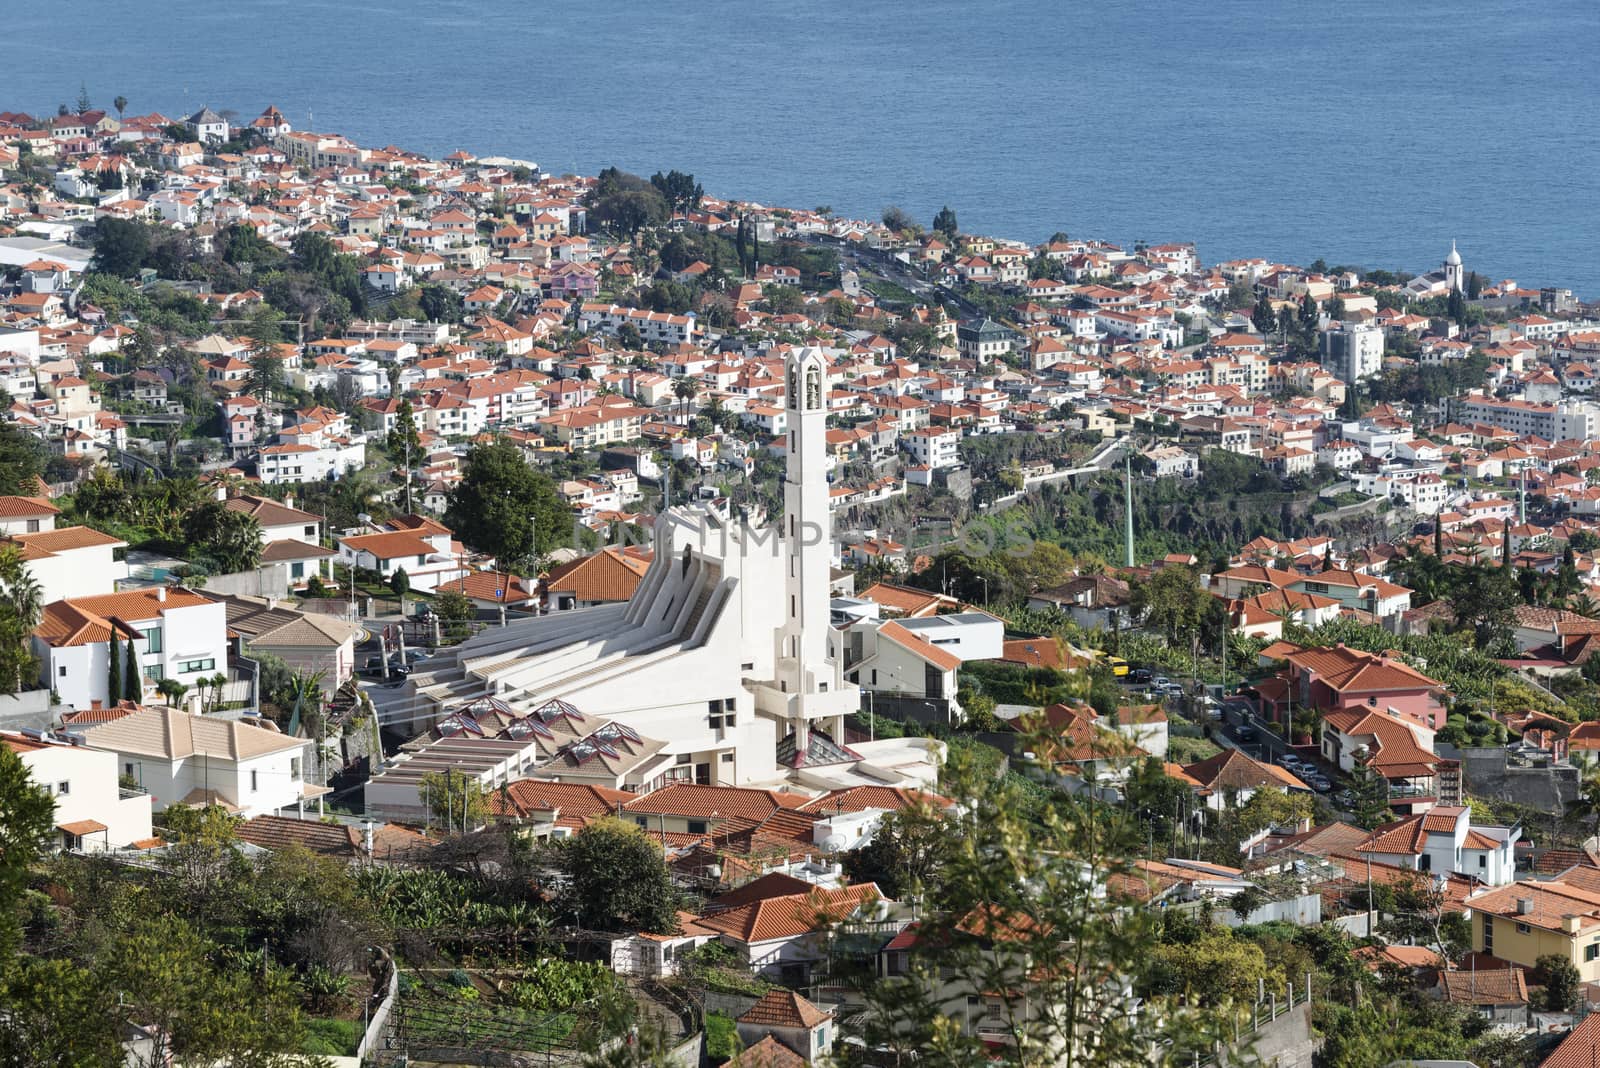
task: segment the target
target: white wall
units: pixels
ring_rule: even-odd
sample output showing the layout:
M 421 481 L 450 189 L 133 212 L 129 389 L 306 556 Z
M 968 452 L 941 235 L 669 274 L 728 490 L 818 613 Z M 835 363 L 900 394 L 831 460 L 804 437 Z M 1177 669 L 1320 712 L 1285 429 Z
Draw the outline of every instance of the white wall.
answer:
M 134 754 L 116 754 L 119 769 L 133 776 L 151 795 L 156 812 L 180 801 L 193 790 L 213 790 L 238 807 L 247 818 L 272 813 L 296 805 L 302 798 L 303 777 L 312 742 L 306 740 L 295 748 L 235 763 L 224 756 L 197 755 L 177 760 Z M 251 788 L 250 771 L 256 771 L 255 788 Z
M 95 820 L 108 827 L 105 833 L 86 836 L 83 847 L 89 850 L 124 847 L 133 842 L 151 837 L 151 798 L 144 794 L 122 800 L 118 785 L 119 766 L 115 754 L 64 744 L 19 754 L 34 780 L 51 793 L 56 806 L 54 823 L 58 826 L 84 820 Z

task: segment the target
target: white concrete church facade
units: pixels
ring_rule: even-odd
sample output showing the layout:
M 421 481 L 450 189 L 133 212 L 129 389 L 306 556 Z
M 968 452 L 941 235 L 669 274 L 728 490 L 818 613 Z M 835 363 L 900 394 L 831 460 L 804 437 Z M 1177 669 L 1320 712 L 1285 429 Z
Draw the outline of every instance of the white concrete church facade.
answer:
M 556 698 L 600 720 L 617 720 L 644 736 L 666 743 L 637 785 L 648 790 L 665 776 L 715 785 L 789 783 L 826 787 L 851 780 L 906 784 L 925 781 L 931 765 L 909 753 L 843 745 L 844 717 L 860 708 L 860 693 L 829 650 L 831 529 L 826 474 L 827 367 L 820 349 L 799 349 L 787 359 L 787 459 L 782 526 L 748 527 L 719 501 L 666 510 L 656 521 L 656 557 L 632 600 L 532 619 L 486 631 L 459 647 L 441 665 L 415 675 L 406 684 L 420 728 L 464 703 L 487 694 L 520 712 L 533 713 Z

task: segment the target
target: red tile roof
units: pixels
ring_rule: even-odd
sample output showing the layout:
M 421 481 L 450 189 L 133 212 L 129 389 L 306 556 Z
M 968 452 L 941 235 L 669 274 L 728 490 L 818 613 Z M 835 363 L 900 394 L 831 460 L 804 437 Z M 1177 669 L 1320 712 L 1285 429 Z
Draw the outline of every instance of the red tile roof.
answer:
M 743 1014 L 738 1017 L 738 1023 L 755 1026 L 791 1029 L 808 1029 L 831 1020 L 831 1016 L 797 993 L 781 988 L 774 988 L 757 1001 Z

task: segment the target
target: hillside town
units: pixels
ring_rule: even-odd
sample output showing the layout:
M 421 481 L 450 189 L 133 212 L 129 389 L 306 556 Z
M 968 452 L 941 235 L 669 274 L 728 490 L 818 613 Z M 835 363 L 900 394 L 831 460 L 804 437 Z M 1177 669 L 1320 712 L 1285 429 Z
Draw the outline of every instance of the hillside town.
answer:
M 893 206 L 875 220 L 715 197 L 686 172 L 551 174 L 529 159 L 416 153 L 293 128 L 281 111 L 132 114 L 122 98 L 53 115 L 0 112 L 0 814 L 0 987 L 0 1053 L 55 1064 L 602 1063 L 744 1066 L 970 1064 L 1582 1065 L 1600 1058 L 1600 764 L 1600 304 L 1478 272 L 1447 234 L 1431 271 L 1203 259 L 1197 247 L 1054 235 L 1033 245 L 963 231 L 950 207 L 925 226 Z

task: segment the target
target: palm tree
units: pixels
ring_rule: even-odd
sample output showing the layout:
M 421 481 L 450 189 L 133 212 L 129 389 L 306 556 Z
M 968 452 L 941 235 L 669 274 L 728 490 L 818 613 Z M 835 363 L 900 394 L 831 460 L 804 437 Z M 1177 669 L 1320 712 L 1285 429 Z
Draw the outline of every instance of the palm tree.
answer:
M 38 625 L 42 612 L 42 588 L 27 567 L 20 549 L 13 544 L 0 549 L 0 589 L 0 600 L 29 632 Z
M 686 415 L 689 401 L 697 395 L 698 390 L 694 382 L 686 376 L 677 378 L 673 386 L 673 393 L 679 401 L 681 415 Z
M 118 116 L 119 123 L 122 119 L 128 103 L 127 99 L 123 96 L 119 95 L 114 99 L 113 104 Z
M 1600 617 L 1600 605 L 1588 593 L 1581 593 L 1567 600 L 1567 609 L 1581 616 L 1592 618 Z
M 12 693 L 19 692 L 27 678 L 38 669 L 32 649 L 32 632 L 42 617 L 42 589 L 31 574 L 19 548 L 13 544 L 0 549 L 0 623 L 0 675 Z

